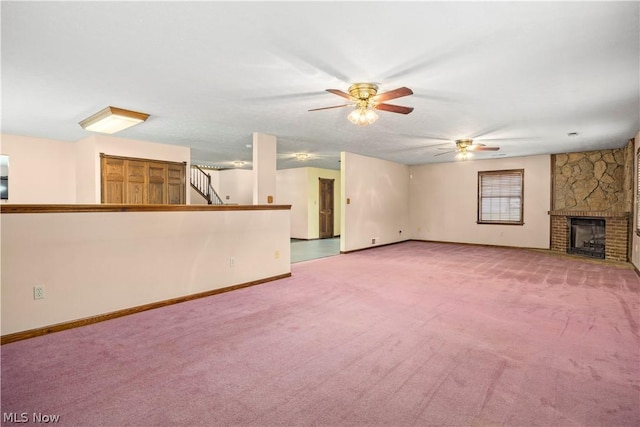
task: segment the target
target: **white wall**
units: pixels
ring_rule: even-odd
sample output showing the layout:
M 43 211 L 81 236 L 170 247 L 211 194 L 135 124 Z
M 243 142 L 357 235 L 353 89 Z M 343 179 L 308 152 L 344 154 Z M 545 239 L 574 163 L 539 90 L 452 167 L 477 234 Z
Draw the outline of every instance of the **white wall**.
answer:
M 289 209 L 275 210 L 78 213 L 2 214 L 1 252 L 2 335 L 84 318 L 132 307 L 290 273 Z M 33 300 L 33 289 L 36 285 L 45 287 L 45 299 Z M 232 257 L 235 261 L 234 266 L 229 265 Z
M 254 176 L 252 170 L 240 169 L 219 170 L 219 186 L 216 190 L 224 203 L 243 205 L 249 205 L 253 204 L 253 184 Z M 275 203 L 282 204 L 276 198 Z
M 252 204 L 257 205 L 272 203 L 277 203 L 276 193 L 277 143 L 276 136 L 253 132 L 253 150 L 252 168 L 253 176 L 253 188 Z
M 637 235 L 635 231 L 638 227 L 637 218 L 637 212 L 639 203 L 637 191 L 638 185 L 638 169 L 640 167 L 637 163 L 637 155 L 635 155 L 640 149 L 640 130 L 635 137 L 634 154 L 634 189 L 634 203 L 631 211 L 633 217 L 630 223 L 632 228 L 631 260 L 634 266 L 638 269 L 640 269 L 640 236 Z
M 17 204 L 28 203 L 67 204 L 76 202 L 76 187 L 75 144 L 67 142 L 48 139 L 2 134 L 0 141 L 0 153 L 9 156 L 9 198 L 8 203 Z
M 341 214 L 341 251 L 349 251 L 372 247 L 372 239 L 376 238 L 376 245 L 393 243 L 409 239 L 409 166 L 346 152 L 341 152 L 341 181 L 342 189 Z M 345 203 L 350 198 L 350 204 Z
M 190 194 L 190 204 L 195 205 L 207 205 L 208 201 L 199 193 L 192 187 L 189 185 L 187 190 Z
M 540 248 L 549 248 L 550 238 L 550 182 L 551 178 L 550 155 L 433 164 L 410 167 L 412 177 L 410 187 L 410 237 L 414 239 L 521 247 Z M 509 169 L 524 169 L 524 226 L 510 225 L 477 224 L 477 171 L 506 170 Z
M 287 204 L 291 205 L 291 237 L 301 239 L 309 239 L 308 214 L 308 198 L 307 187 L 308 173 L 307 168 L 289 168 L 291 169 L 277 170 L 276 177 L 277 201 L 280 204 Z
M 93 135 L 74 143 L 55 140 L 2 134 L 0 153 L 8 155 L 10 163 L 9 190 L 9 203 L 16 204 L 28 203 L 49 204 L 100 203 L 100 152 L 111 155 L 179 162 L 187 162 L 188 170 L 190 159 L 190 148 L 100 135 Z M 190 199 L 190 192 L 187 192 L 187 204 Z
M 340 235 L 341 207 L 341 196 L 340 171 L 313 167 L 303 167 L 278 170 L 276 175 L 277 179 L 277 200 L 279 204 L 291 204 L 291 237 L 301 239 L 319 239 L 319 178 L 334 179 L 334 227 L 333 234 L 336 236 Z

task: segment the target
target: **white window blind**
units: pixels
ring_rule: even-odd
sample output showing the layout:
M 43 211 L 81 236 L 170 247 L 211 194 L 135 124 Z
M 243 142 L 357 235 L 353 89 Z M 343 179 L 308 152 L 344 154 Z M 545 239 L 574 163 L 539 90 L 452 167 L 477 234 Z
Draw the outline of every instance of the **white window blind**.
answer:
M 500 171 L 478 172 L 478 222 L 483 223 L 516 224 L 523 224 L 523 186 L 524 170 L 508 170 L 506 171 Z

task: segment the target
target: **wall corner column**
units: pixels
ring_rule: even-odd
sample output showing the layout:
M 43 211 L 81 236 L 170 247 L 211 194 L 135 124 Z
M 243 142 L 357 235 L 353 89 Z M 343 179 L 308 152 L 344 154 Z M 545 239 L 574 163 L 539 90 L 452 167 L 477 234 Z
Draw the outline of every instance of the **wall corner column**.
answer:
M 253 135 L 253 204 L 256 205 L 276 203 L 276 150 L 277 140 L 275 136 L 254 132 Z

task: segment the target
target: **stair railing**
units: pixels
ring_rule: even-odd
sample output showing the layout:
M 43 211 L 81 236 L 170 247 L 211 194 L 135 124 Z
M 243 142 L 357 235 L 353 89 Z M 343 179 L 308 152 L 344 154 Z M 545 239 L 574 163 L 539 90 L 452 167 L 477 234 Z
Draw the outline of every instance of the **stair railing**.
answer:
M 201 195 L 206 199 L 208 204 L 219 205 L 223 205 L 224 203 L 211 184 L 211 176 L 197 165 L 192 165 L 191 169 L 190 178 L 191 186 Z

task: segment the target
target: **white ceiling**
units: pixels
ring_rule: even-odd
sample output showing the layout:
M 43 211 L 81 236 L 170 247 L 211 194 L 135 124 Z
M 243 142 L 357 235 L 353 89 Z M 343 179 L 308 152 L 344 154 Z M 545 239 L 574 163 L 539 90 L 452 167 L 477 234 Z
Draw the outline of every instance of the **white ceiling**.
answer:
M 478 153 L 477 158 L 507 157 L 621 147 L 640 130 L 640 2 L 112 2 L 2 2 L 2 133 L 76 141 L 89 135 L 77 122 L 109 105 L 149 113 L 149 120 L 116 136 L 192 147 L 192 162 L 231 168 L 233 161 L 245 161 L 250 169 L 252 132 L 272 133 L 278 140 L 279 168 L 311 166 L 339 169 L 339 151 L 347 151 L 407 164 L 453 161 L 453 154 L 439 155 L 457 139 L 471 137 L 484 144 L 501 146 L 499 151 Z M 325 91 L 328 87 L 345 91 L 352 82 L 377 82 L 381 93 L 407 85 L 415 94 L 388 102 L 416 108 L 409 116 L 381 111 L 377 123 L 361 128 L 347 121 L 348 108 L 311 112 L 307 109 L 344 104 L 343 99 Z M 297 152 L 311 153 L 305 164 L 292 159 Z

